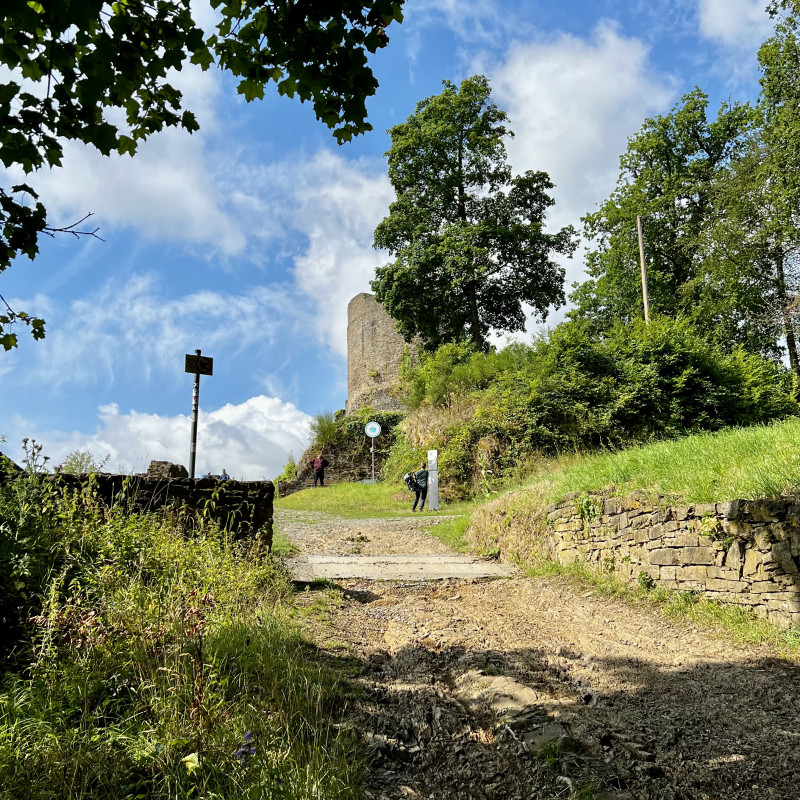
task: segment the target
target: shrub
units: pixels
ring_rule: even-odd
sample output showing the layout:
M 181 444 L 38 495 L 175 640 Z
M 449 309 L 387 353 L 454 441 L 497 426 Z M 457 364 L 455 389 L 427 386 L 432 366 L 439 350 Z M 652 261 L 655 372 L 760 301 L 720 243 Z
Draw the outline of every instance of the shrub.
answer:
M 475 405 L 474 415 L 449 427 L 439 440 L 441 484 L 456 483 L 470 491 L 477 483 L 486 486 L 486 459 L 491 458 L 491 473 L 496 476 L 515 469 L 535 452 L 550 454 L 621 447 L 726 427 L 758 424 L 799 414 L 792 375 L 781 365 L 743 350 L 726 351 L 699 335 L 686 321 L 655 318 L 649 324 L 618 325 L 599 339 L 580 321 L 564 323 L 529 346 L 512 345 L 500 352 L 474 353 L 466 345 L 447 345 L 422 360 L 416 372 L 407 367 L 405 382 L 420 405 L 419 414 L 432 407 L 470 399 Z
M 337 674 L 323 663 L 295 629 L 284 606 L 289 589 L 280 563 L 253 544 L 234 542 L 214 524 L 203 524 L 188 537 L 173 514 L 127 514 L 120 508 L 105 509 L 92 502 L 90 481 L 83 492 L 70 492 L 33 473 L 0 490 L 0 528 L 14 579 L 24 579 L 25 610 L 18 622 L 19 670 L 7 661 L 0 696 L 0 783 L 3 797 L 129 800 L 137 796 L 161 800 L 199 796 L 230 800 L 246 797 L 357 798 L 361 766 L 349 735 L 332 726 L 343 700 L 336 687 Z
M 312 419 L 310 427 L 311 440 L 315 446 L 321 449 L 332 446 L 336 441 L 338 436 L 338 424 L 334 412 L 326 411 L 317 415 Z
M 293 453 L 289 452 L 287 455 L 287 461 L 279 475 L 273 480 L 276 484 L 280 481 L 290 481 L 295 478 L 297 467 Z
M 74 450 L 66 455 L 60 466 L 59 471 L 68 474 L 83 475 L 103 471 L 107 463 L 110 458 L 110 454 L 106 454 L 102 459 L 97 460 L 91 451 Z

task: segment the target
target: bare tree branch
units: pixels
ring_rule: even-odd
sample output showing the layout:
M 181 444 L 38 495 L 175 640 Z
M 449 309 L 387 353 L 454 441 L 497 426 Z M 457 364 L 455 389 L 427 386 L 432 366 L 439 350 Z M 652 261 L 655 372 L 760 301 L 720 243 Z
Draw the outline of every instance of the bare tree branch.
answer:
M 45 227 L 43 232 L 52 238 L 58 233 L 66 233 L 71 234 L 77 238 L 81 236 L 90 236 L 101 241 L 106 241 L 98 235 L 99 227 L 97 227 L 93 230 L 76 230 L 76 228 L 92 216 L 94 212 L 90 212 L 80 219 L 70 225 L 62 227 Z

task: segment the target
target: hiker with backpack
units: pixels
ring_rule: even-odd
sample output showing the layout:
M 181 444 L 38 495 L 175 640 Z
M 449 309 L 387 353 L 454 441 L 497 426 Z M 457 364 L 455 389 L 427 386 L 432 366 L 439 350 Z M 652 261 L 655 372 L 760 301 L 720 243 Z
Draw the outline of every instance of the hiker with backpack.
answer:
M 420 469 L 413 476 L 415 497 L 412 512 L 417 511 L 417 505 L 419 502 L 419 512 L 423 511 L 428 489 L 428 478 L 429 474 L 427 470 L 427 464 L 423 462 Z

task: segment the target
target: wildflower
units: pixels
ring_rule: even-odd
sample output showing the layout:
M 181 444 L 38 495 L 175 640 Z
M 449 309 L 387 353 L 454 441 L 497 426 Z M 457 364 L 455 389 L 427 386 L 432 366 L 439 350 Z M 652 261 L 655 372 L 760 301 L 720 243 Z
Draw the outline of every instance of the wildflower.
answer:
M 256 750 L 255 746 L 250 746 L 252 742 L 253 733 L 249 731 L 244 734 L 244 742 L 235 753 L 242 767 L 246 767 L 249 759 L 255 756 Z
M 197 751 L 183 758 L 181 761 L 186 767 L 188 772 L 191 774 L 196 770 L 200 768 L 200 760 Z

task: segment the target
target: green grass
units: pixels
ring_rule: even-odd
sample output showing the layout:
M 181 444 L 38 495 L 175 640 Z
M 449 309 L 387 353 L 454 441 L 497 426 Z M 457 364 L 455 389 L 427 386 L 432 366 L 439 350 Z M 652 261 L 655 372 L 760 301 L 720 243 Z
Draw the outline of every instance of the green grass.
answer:
M 550 465 L 551 472 L 528 483 L 542 485 L 549 502 L 556 502 L 570 491 L 587 492 L 609 491 L 619 496 L 638 490 L 651 495 L 662 495 L 677 502 L 711 502 L 739 498 L 770 498 L 800 488 L 800 418 L 769 425 L 726 430 L 718 433 L 697 435 L 630 449 L 614 453 L 565 458 Z
M 537 488 L 548 502 L 557 502 L 568 492 L 606 492 L 620 496 L 636 491 L 663 496 L 674 502 L 711 502 L 737 498 L 767 498 L 800 488 L 800 418 L 769 425 L 733 429 L 711 434 L 704 434 L 632 448 L 617 452 L 585 455 L 567 455 L 559 459 L 537 461 L 537 474 L 523 483 L 522 488 Z M 375 485 L 352 483 L 328 486 L 323 489 L 308 489 L 275 501 L 278 508 L 319 511 L 350 518 L 386 517 L 410 513 L 413 495 L 400 484 L 381 482 Z M 480 498 L 476 501 L 443 504 L 438 512 L 424 512 L 456 515 L 469 514 L 487 498 Z
M 0 544 L 8 549 L 22 532 L 49 536 L 47 549 L 31 555 L 54 569 L 38 573 L 30 560 L 16 583 L 41 573 L 40 585 L 25 584 L 25 596 L 31 607 L 18 628 L 16 658 L 5 665 L 0 692 L 0 798 L 33 800 L 122 800 L 245 799 L 267 797 L 294 799 L 354 800 L 359 796 L 364 763 L 358 742 L 334 725 L 347 706 L 346 660 L 323 655 L 302 636 L 293 618 L 288 580 L 278 559 L 261 551 L 258 543 L 232 542 L 223 532 L 208 524 L 188 535 L 170 515 L 132 515 L 99 509 L 90 500 L 49 490 L 35 503 L 17 486 L 0 490 Z M 244 746 L 256 749 L 241 764 L 237 753 Z
M 466 536 L 466 532 L 469 526 L 470 518 L 469 514 L 462 514 L 444 520 L 426 530 L 457 552 L 466 552 L 470 550 L 470 543 Z
M 349 483 L 334 484 L 319 488 L 306 489 L 275 501 L 276 508 L 282 509 L 324 512 L 337 516 L 348 518 L 381 518 L 411 515 L 414 496 L 402 483 L 379 482 L 375 484 Z M 441 504 L 438 512 L 426 510 L 421 515 L 447 515 L 468 513 L 474 504 L 466 502 Z

